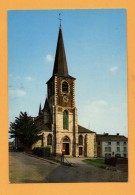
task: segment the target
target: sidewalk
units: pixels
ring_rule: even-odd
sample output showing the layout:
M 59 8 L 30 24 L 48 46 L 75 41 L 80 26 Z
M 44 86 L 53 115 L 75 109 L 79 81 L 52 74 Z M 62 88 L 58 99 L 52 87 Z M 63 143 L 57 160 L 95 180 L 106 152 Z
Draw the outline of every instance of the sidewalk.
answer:
M 89 158 L 81 157 L 66 157 L 66 158 L 68 161 L 70 163 L 74 166 L 90 166 L 84 162 L 82 161 Z

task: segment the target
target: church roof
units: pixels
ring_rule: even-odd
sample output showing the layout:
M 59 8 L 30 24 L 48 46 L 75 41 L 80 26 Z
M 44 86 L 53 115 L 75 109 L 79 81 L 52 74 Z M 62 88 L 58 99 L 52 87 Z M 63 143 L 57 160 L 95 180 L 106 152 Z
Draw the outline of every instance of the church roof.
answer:
M 85 128 L 86 127 L 83 127 L 79 125 L 78 126 L 78 133 L 95 133 L 95 132 Z
M 44 125 L 37 126 L 38 130 L 44 131 L 47 132 L 51 132 L 51 129 L 50 124 L 42 124 Z
M 43 111 L 50 111 L 48 101 L 47 97 L 45 100 Z

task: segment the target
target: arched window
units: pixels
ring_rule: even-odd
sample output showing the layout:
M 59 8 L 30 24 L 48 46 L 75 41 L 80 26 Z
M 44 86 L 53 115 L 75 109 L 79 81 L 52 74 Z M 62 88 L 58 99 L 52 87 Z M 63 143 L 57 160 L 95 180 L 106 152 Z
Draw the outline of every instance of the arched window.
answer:
M 63 138 L 63 142 L 70 142 L 70 140 L 68 136 L 66 136 Z
M 43 132 L 41 139 L 41 144 L 42 148 L 44 146 L 44 142 L 45 136 L 44 138 L 44 134 Z
M 68 84 L 65 80 L 62 84 L 62 92 L 64 93 L 68 93 Z
M 68 131 L 68 111 L 66 109 L 63 113 L 63 129 L 67 129 Z
M 79 141 L 78 139 L 79 145 L 83 145 L 83 136 L 81 135 L 79 135 Z
M 50 133 L 47 138 L 47 145 L 52 145 L 52 135 Z

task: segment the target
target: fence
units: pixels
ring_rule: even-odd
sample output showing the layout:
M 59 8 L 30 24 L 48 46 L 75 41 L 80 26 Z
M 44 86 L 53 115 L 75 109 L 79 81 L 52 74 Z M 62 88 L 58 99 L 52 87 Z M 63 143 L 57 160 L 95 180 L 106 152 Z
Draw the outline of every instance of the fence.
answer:
M 69 162 L 65 156 L 59 153 L 55 153 L 57 154 L 50 154 L 50 158 L 49 156 L 50 160 L 55 160 L 53 161 L 59 162 L 64 165 L 71 166 L 72 166 L 70 162 Z

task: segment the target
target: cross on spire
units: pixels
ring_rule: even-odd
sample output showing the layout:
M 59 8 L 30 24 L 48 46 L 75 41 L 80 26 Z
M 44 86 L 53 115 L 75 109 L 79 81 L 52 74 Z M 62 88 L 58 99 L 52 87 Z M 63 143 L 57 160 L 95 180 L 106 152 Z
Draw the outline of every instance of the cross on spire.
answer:
M 58 18 L 60 22 L 60 29 L 61 27 L 61 21 L 62 21 L 61 17 L 61 13 L 59 13 L 59 18 Z

